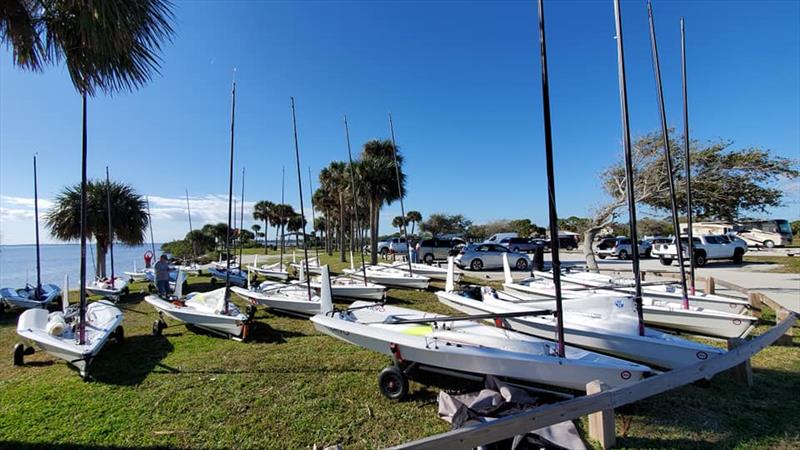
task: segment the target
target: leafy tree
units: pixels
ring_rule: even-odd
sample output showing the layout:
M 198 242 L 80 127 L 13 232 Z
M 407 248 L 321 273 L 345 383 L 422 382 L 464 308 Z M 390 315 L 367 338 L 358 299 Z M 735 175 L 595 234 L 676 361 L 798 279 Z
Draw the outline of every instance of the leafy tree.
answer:
M 460 214 L 452 215 L 448 215 L 441 213 L 434 213 L 429 216 L 428 219 L 421 223 L 420 229 L 424 231 L 429 232 L 435 236 L 448 233 L 465 234 L 472 224 L 472 222 Z
M 420 212 L 415 210 L 413 210 L 406 213 L 406 223 L 412 223 L 412 228 L 411 235 L 414 235 L 415 231 L 416 224 L 422 222 L 422 216 Z
M 673 232 L 671 221 L 648 218 L 644 218 L 637 221 L 637 230 L 640 237 L 649 236 L 670 236 Z M 625 235 L 629 234 L 627 231 L 627 224 L 625 225 L 626 231 Z
M 110 185 L 103 181 L 88 180 L 87 185 L 87 222 L 86 226 L 87 238 L 96 240 L 96 277 L 106 277 L 106 253 L 109 245 L 107 195 L 110 187 L 110 194 L 112 230 L 114 240 L 129 245 L 138 245 L 144 243 L 145 233 L 149 223 L 144 199 L 129 185 L 112 181 Z M 52 235 L 58 239 L 68 241 L 80 238 L 81 191 L 80 184 L 64 188 L 57 196 L 54 205 L 45 217 L 45 222 Z
M 790 224 L 792 232 L 795 238 L 796 238 L 800 239 L 800 220 L 795 220 L 790 223 Z
M 698 218 L 732 220 L 749 211 L 765 212 L 767 208 L 782 205 L 783 192 L 772 185 L 779 178 L 795 179 L 800 175 L 796 161 L 773 155 L 767 150 L 756 148 L 732 149 L 732 141 L 720 141 L 704 144 L 693 140 L 691 144 L 693 215 Z M 663 151 L 661 132 L 654 132 L 636 139 L 632 146 L 633 158 L 635 201 L 656 210 L 670 210 L 668 182 Z M 584 234 L 584 254 L 590 268 L 597 269 L 591 245 L 597 233 L 612 222 L 627 203 L 626 194 L 626 179 L 623 162 L 619 160 L 601 173 L 602 186 L 610 198 L 609 202 L 597 209 Z M 678 140 L 671 138 L 674 160 L 676 186 L 685 185 L 684 154 Z M 685 205 L 685 189 L 678 189 L 677 196 L 679 205 Z
M 184 240 L 189 242 L 194 245 L 194 252 L 187 255 L 201 255 L 213 250 L 215 246 L 216 242 L 215 238 L 213 234 L 209 234 L 201 229 L 199 230 L 194 230 L 187 234 Z M 177 254 L 174 251 L 170 253 Z
M 369 219 L 371 254 L 371 264 L 377 264 L 378 253 L 377 248 L 379 229 L 380 210 L 384 204 L 390 204 L 400 198 L 397 173 L 394 163 L 393 154 L 396 150 L 397 161 L 399 166 L 400 183 L 404 194 L 406 177 L 402 170 L 403 158 L 398 149 L 394 149 L 391 140 L 372 140 L 365 143 L 362 150 L 359 164 L 356 167 L 358 171 L 361 184 L 359 192 L 367 196 L 369 208 Z
M 519 236 L 526 237 L 533 235 L 536 229 L 536 225 L 529 219 L 516 219 L 508 222 L 509 229 L 514 232 L 516 232 Z
M 273 211 L 275 207 L 275 204 L 269 201 L 263 200 L 258 202 L 254 205 L 253 216 L 253 220 L 264 221 L 264 253 L 266 254 L 268 249 L 267 238 L 267 231 L 273 216 Z M 277 240 L 277 227 L 276 229 L 276 242 Z
M 405 217 L 400 216 L 396 216 L 392 221 L 392 226 L 398 228 L 400 234 L 402 234 L 402 229 L 408 222 Z
M 564 231 L 569 231 L 581 234 L 587 230 L 591 224 L 591 219 L 580 217 L 575 216 L 571 216 L 567 218 L 558 218 L 558 226 L 559 230 Z

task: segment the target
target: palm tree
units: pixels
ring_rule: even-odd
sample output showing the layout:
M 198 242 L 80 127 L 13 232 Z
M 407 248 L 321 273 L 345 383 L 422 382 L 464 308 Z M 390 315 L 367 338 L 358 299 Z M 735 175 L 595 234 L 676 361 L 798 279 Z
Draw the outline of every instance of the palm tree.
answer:
M 280 227 L 280 246 L 283 252 L 285 248 L 284 230 L 289 221 L 290 218 L 296 214 L 292 206 L 287 204 L 276 204 L 273 209 L 273 216 L 270 222 L 276 225 L 276 233 L 277 231 L 277 227 Z
M 412 230 L 411 234 L 413 235 L 415 230 L 415 226 L 417 222 L 418 223 L 422 221 L 422 216 L 420 212 L 415 210 L 407 212 L 406 217 L 406 223 L 411 223 L 412 225 Z
M 398 228 L 400 233 L 402 233 L 402 230 L 403 226 L 407 225 L 408 221 L 404 217 L 400 216 L 396 216 L 392 221 L 392 226 Z
M 87 185 L 87 221 L 86 232 L 89 239 L 93 237 L 96 241 L 96 278 L 106 277 L 106 254 L 111 237 L 108 234 L 108 212 L 106 196 L 110 185 L 110 196 L 113 239 L 128 245 L 139 245 L 143 243 L 148 225 L 148 218 L 145 201 L 131 186 L 122 183 L 88 180 Z M 45 222 L 52 235 L 58 239 L 68 241 L 80 238 L 81 186 L 79 184 L 65 188 L 56 197 L 54 206 L 45 217 Z
M 287 228 L 290 233 L 295 233 L 295 247 L 299 247 L 299 236 L 300 232 L 307 223 L 304 217 L 298 213 L 294 213 L 294 214 L 290 216 L 287 222 Z M 306 235 L 304 237 L 304 246 L 307 245 Z
M 250 227 L 253 231 L 254 237 L 256 242 L 257 242 L 257 238 L 263 234 L 261 232 L 260 234 L 261 226 L 258 224 L 254 224 Z
M 379 232 L 379 218 L 380 210 L 384 204 L 390 204 L 401 197 L 398 188 L 398 182 L 393 159 L 393 148 L 391 140 L 371 140 L 364 144 L 358 169 L 362 185 L 358 191 L 365 193 L 369 201 L 369 224 L 370 232 L 371 264 L 377 264 L 378 257 L 377 248 L 377 243 Z M 405 175 L 402 171 L 403 158 L 397 149 L 397 155 L 400 177 L 400 183 L 403 187 L 402 191 L 405 193 Z
M 253 219 L 264 221 L 264 253 L 267 254 L 268 245 L 267 232 L 269 228 L 269 225 L 273 216 L 273 211 L 275 204 L 270 201 L 263 200 L 257 202 L 254 207 L 253 215 Z M 277 227 L 276 229 L 276 242 L 277 240 Z

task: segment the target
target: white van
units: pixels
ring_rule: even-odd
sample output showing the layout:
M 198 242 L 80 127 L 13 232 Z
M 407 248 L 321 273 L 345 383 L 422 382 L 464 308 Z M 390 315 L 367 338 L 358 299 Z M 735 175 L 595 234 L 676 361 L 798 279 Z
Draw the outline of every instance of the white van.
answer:
M 518 233 L 514 232 L 505 232 L 501 233 L 496 233 L 483 242 L 488 243 L 492 243 L 499 244 L 502 239 L 519 237 Z

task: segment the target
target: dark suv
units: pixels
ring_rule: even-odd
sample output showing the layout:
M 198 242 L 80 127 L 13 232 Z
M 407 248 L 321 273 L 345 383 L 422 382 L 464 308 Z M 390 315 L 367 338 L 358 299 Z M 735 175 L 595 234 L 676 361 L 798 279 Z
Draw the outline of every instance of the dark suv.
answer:
M 512 238 L 505 238 L 501 239 L 499 243 L 507 248 L 513 252 L 518 252 L 529 253 L 533 252 L 537 248 L 542 246 L 542 244 L 534 240 L 529 238 L 514 237 Z
M 430 264 L 435 260 L 446 260 L 449 255 L 450 257 L 450 250 L 454 247 L 460 244 L 465 244 L 465 241 L 459 238 L 446 239 L 436 238 L 424 239 L 417 244 L 416 248 L 417 254 L 421 261 Z

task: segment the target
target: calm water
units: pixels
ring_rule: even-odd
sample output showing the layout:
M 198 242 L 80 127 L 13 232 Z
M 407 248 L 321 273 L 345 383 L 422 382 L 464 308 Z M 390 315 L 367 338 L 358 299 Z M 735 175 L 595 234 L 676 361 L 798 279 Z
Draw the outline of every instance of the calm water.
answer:
M 65 274 L 69 275 L 70 285 L 73 289 L 78 286 L 80 263 L 80 244 L 41 245 L 41 266 L 43 283 L 52 283 L 62 286 Z M 0 287 L 22 287 L 27 282 L 34 284 L 36 280 L 36 258 L 34 245 L 0 246 Z M 115 274 L 123 275 L 123 271 L 131 271 L 135 265 L 140 268 L 144 266 L 143 254 L 150 249 L 150 245 L 136 246 L 132 247 L 120 245 L 115 245 L 114 249 L 115 263 Z M 94 248 L 92 244 L 92 251 L 87 247 L 87 280 L 94 276 L 94 267 L 92 261 L 92 252 Z M 110 261 L 107 256 L 107 270 L 110 270 Z M 161 245 L 157 243 L 155 247 L 158 252 Z

